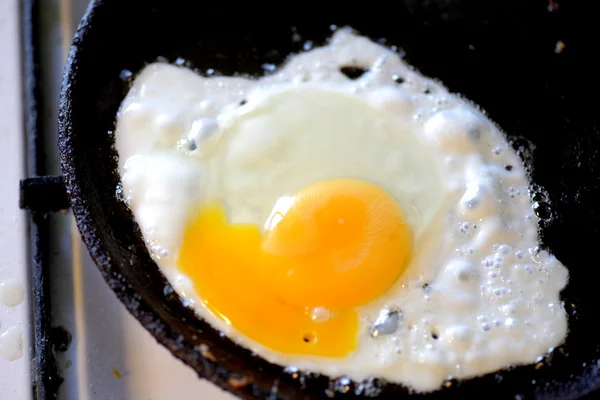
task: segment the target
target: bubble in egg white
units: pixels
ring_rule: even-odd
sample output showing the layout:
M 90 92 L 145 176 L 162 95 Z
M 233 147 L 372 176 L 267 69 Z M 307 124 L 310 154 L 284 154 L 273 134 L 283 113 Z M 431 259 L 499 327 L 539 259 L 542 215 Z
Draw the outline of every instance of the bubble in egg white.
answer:
M 219 128 L 218 123 L 214 119 L 208 118 L 200 118 L 192 122 L 191 128 L 187 138 L 198 142 L 202 142 L 207 140 L 212 137 Z
M 176 113 L 175 115 L 171 114 L 163 113 L 161 113 L 155 116 L 155 123 L 158 127 L 160 129 L 175 129 L 175 125 L 177 125 L 179 121 L 178 115 Z
M 460 232 L 463 234 L 470 234 L 471 224 L 468 222 L 463 222 L 461 223 L 460 224 Z
M 181 141 L 181 146 L 185 148 L 186 151 L 204 153 L 208 151 L 210 143 L 214 141 L 216 135 L 219 129 L 219 126 L 216 120 L 209 118 L 200 118 L 191 122 L 190 130 L 186 138 Z
M 479 271 L 475 267 L 472 262 L 465 260 L 451 260 L 444 268 L 444 273 L 450 281 L 462 284 L 477 284 L 479 279 Z
M 399 328 L 400 329 L 402 321 L 402 314 L 400 310 L 396 308 L 388 308 L 381 311 L 377 319 L 374 323 L 371 329 L 370 333 L 372 337 L 377 337 L 385 335 L 390 335 L 397 332 Z
M 410 97 L 405 95 L 400 94 L 392 88 L 387 88 L 376 92 L 367 93 L 366 95 L 374 105 L 386 111 L 399 116 L 409 116 L 415 111 Z
M 512 249 L 510 245 L 502 244 L 503 245 L 499 245 L 495 250 L 498 254 L 502 254 L 506 256 L 511 255 L 512 251 Z
M 493 207 L 494 207 L 493 200 L 490 195 L 492 191 L 489 187 L 479 180 L 473 180 L 467 184 L 466 190 L 460 201 L 460 208 L 464 216 L 474 219 L 482 218 L 481 216 L 489 214 Z
M 472 331 L 470 327 L 465 325 L 455 325 L 449 327 L 443 332 L 442 336 L 442 340 L 445 340 L 453 349 L 458 350 L 465 350 L 469 348 L 472 335 Z
M 472 151 L 474 147 L 473 138 L 477 138 L 479 129 L 481 125 L 481 118 L 471 111 L 463 110 L 444 110 L 437 113 L 424 124 L 423 135 L 436 146 L 442 147 L 447 151 L 455 153 L 464 153 Z
M 500 155 L 502 153 L 503 149 L 504 148 L 500 146 L 496 146 L 498 147 L 495 147 L 492 151 L 494 155 Z

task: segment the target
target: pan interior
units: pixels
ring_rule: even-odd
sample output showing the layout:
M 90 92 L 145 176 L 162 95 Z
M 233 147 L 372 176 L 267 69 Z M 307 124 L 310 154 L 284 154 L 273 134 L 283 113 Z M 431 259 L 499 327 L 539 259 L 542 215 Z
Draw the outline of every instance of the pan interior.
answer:
M 593 11 L 566 4 L 551 12 L 547 2 L 506 2 L 492 6 L 464 1 L 401 2 L 386 9 L 347 8 L 334 11 L 306 8 L 273 18 L 275 10 L 262 5 L 233 12 L 231 7 L 186 2 L 153 0 L 149 1 L 95 1 L 80 26 L 65 77 L 60 118 L 60 144 L 63 167 L 76 217 L 85 242 L 110 286 L 134 315 L 154 336 L 185 362 L 220 385 L 246 398 L 265 397 L 275 385 L 281 398 L 298 398 L 301 390 L 305 396 L 325 397 L 331 383 L 323 377 L 291 375 L 241 349 L 199 320 L 174 295 L 146 251 L 134 219 L 115 193 L 119 182 L 112 133 L 116 112 L 129 87 L 131 75 L 159 57 L 173 63 L 182 62 L 204 74 L 209 68 L 226 75 L 236 74 L 263 75 L 263 63 L 280 65 L 289 54 L 323 42 L 331 33 L 331 25 L 354 27 L 360 33 L 402 49 L 406 60 L 426 75 L 440 79 L 451 91 L 460 93 L 481 106 L 513 138 L 513 145 L 532 168 L 532 181 L 544 189 L 553 217 L 541 222 L 543 244 L 566 265 L 572 278 L 563 295 L 571 327 L 567 341 L 545 362 L 535 366 L 526 366 L 459 383 L 449 381 L 446 388 L 430 396 L 478 396 L 493 391 L 507 395 L 578 395 L 600 386 L 599 362 L 600 348 L 593 324 L 597 301 L 594 294 L 600 274 L 594 249 L 600 238 L 598 150 L 600 146 L 599 119 L 595 98 L 600 82 L 593 78 L 599 62 L 593 56 Z M 367 386 L 355 383 L 345 396 L 361 396 L 376 392 L 384 397 L 409 394 L 403 387 L 376 381 Z M 231 386 L 230 377 L 248 376 L 249 385 Z M 566 46 L 557 53 L 559 40 Z

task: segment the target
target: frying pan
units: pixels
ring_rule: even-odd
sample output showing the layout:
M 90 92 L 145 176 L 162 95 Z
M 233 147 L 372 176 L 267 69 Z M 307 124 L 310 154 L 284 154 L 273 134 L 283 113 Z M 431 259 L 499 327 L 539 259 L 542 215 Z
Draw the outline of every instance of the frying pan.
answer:
M 59 145 L 63 172 L 72 209 L 84 241 L 108 285 L 137 320 L 165 347 L 204 378 L 244 399 L 288 399 L 363 398 L 371 396 L 397 399 L 411 397 L 448 398 L 579 398 L 600 388 L 600 335 L 596 326 L 600 276 L 598 246 L 600 239 L 599 119 L 600 62 L 597 56 L 597 2 L 498 1 L 408 0 L 391 3 L 348 3 L 338 8 L 296 3 L 270 7 L 261 3 L 241 6 L 217 2 L 163 0 L 92 0 L 74 38 L 65 72 L 60 102 Z M 427 76 L 439 78 L 451 91 L 461 93 L 481 106 L 503 128 L 532 171 L 532 181 L 546 190 L 543 200 L 552 207 L 540 222 L 543 244 L 570 269 L 570 282 L 562 294 L 571 327 L 565 343 L 540 364 L 516 367 L 464 381 L 447 381 L 441 390 L 423 395 L 378 379 L 344 385 L 334 379 L 308 373 L 289 373 L 240 347 L 202 321 L 175 296 L 148 253 L 131 213 L 114 193 L 119 182 L 113 133 L 116 112 L 131 83 L 124 70 L 135 72 L 160 57 L 173 63 L 179 56 L 201 73 L 210 67 L 223 74 L 245 73 L 255 76 L 263 75 L 262 63 L 281 64 L 289 53 L 301 51 L 306 39 L 320 45 L 331 34 L 330 25 L 353 26 L 359 33 L 401 48 L 406 60 Z M 292 42 L 292 30 L 302 36 L 302 42 Z M 555 51 L 558 40 L 566 44 L 562 52 Z

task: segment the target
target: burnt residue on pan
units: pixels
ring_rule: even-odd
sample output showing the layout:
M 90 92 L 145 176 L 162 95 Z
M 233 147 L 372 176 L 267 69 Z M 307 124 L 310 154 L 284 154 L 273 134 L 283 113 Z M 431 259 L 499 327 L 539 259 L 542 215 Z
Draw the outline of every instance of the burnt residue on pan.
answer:
M 59 120 L 61 162 L 67 190 L 83 239 L 104 277 L 124 305 L 156 339 L 201 376 L 245 399 L 390 398 L 417 397 L 444 398 L 577 398 L 600 388 L 600 336 L 595 332 L 600 274 L 596 252 L 600 238 L 600 187 L 599 154 L 600 145 L 599 80 L 594 78 L 600 66 L 595 56 L 595 8 L 571 1 L 549 10 L 546 0 L 489 2 L 448 0 L 407 0 L 388 5 L 364 5 L 332 11 L 298 4 L 287 11 L 256 4 L 239 8 L 224 4 L 170 0 L 93 0 L 74 39 L 64 77 Z M 327 378 L 271 364 L 240 347 L 194 316 L 171 289 L 150 257 L 132 215 L 116 193 L 119 180 L 112 132 L 118 107 L 128 89 L 131 73 L 161 56 L 171 62 L 184 60 L 203 73 L 264 75 L 264 64 L 279 66 L 288 54 L 323 42 L 330 34 L 331 25 L 350 25 L 363 34 L 398 47 L 408 61 L 426 75 L 438 78 L 452 91 L 459 92 L 483 107 L 513 140 L 514 147 L 531 160 L 532 181 L 544 189 L 544 201 L 551 205 L 551 218 L 541 222 L 543 242 L 568 268 L 572 277 L 563 297 L 570 319 L 570 331 L 566 343 L 537 365 L 523 366 L 460 382 L 449 379 L 441 390 L 425 395 L 415 394 L 403 387 L 375 379 L 363 382 Z M 558 41 L 565 45 L 561 53 L 554 52 Z

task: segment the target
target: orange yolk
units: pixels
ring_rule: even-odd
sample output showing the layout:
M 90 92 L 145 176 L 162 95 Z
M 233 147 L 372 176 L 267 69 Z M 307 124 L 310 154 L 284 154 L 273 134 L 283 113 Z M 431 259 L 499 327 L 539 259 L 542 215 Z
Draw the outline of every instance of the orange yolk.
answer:
M 196 219 L 186 230 L 178 261 L 179 269 L 193 280 L 195 289 L 209 310 L 249 338 L 266 347 L 282 353 L 337 357 L 344 357 L 356 348 L 359 319 L 355 307 L 378 297 L 390 287 L 406 268 L 412 253 L 413 239 L 400 207 L 390 195 L 376 185 L 357 179 L 335 179 L 312 184 L 290 197 L 283 197 L 277 202 L 262 234 L 258 226 L 251 224 L 230 224 L 221 204 L 203 204 Z M 329 311 L 330 318 L 323 320 L 311 318 L 311 309 L 322 307 Z

